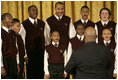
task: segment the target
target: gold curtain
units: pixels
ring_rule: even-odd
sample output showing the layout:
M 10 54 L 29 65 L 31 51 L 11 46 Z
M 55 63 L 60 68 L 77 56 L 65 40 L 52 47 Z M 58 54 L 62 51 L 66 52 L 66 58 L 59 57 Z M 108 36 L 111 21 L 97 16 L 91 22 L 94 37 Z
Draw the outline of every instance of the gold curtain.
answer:
M 1 1 L 1 14 L 8 12 L 12 14 L 13 16 L 14 17 L 20 19 L 21 22 L 28 18 L 28 7 L 31 5 L 36 5 L 38 8 L 38 14 L 39 12 L 38 18 L 44 21 L 46 21 L 46 19 L 55 13 L 55 3 L 58 1 Z M 100 9 L 104 7 L 108 8 L 110 9 L 112 14 L 110 20 L 117 22 L 117 1 L 61 1 L 64 3 L 65 7 L 65 15 L 69 16 L 69 18 L 70 16 L 73 22 L 74 22 L 81 18 L 80 11 L 81 7 L 85 5 L 87 5 L 90 9 L 89 19 L 93 21 L 94 22 L 96 22 L 100 20 L 99 15 Z

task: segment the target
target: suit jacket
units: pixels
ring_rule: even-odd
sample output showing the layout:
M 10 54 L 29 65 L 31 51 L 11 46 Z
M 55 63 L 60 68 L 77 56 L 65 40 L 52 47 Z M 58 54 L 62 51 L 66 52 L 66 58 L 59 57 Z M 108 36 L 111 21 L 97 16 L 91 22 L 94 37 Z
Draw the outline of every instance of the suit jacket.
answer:
M 110 72 L 112 73 L 112 62 L 109 48 L 105 47 L 106 46 L 101 46 L 97 44 L 94 42 L 91 42 L 87 43 L 82 47 L 78 49 L 73 52 L 71 57 L 69 61 L 66 66 L 65 70 L 67 73 L 71 73 L 69 72 L 73 71 L 74 68 L 76 68 L 76 78 L 85 79 L 97 79 L 101 78 L 103 79 L 107 78 L 106 76 L 106 72 L 108 69 L 111 70 Z M 112 78 L 112 75 L 111 76 Z

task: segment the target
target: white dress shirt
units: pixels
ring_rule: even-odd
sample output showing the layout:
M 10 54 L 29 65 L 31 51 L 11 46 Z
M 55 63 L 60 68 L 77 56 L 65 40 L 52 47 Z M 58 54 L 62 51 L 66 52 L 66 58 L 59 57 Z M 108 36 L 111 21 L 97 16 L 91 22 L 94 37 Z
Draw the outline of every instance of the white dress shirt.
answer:
M 49 56 L 47 51 L 45 49 L 44 58 L 44 69 L 45 75 L 48 75 L 49 74 L 48 65 L 49 67 L 48 60 Z M 66 53 L 66 49 L 63 54 L 64 58 L 64 67 L 65 67 L 67 62 L 67 58 L 65 57 L 67 57 Z M 52 42 L 53 45 L 57 44 L 59 47 L 59 42 L 56 43 L 52 41 Z M 64 73 L 66 73 L 65 70 Z
M 59 18 L 55 13 L 54 17 L 55 16 L 58 21 L 60 17 L 61 20 L 63 16 L 62 14 Z
M 114 69 L 113 73 L 116 74 L 117 74 L 117 44 L 116 47 L 114 51 L 115 59 Z
M 50 38 L 50 27 L 47 21 L 46 22 L 45 29 L 44 30 L 45 42 L 46 42 L 45 45 L 49 45 L 50 41 L 51 41 Z M 69 26 L 69 38 L 73 38 L 76 34 L 76 31 L 72 23 L 72 21 L 71 19 Z M 58 17 L 55 13 L 54 17 L 55 16 L 58 21 L 60 19 L 58 18 L 62 19 L 63 15 L 61 17 Z
M 82 18 L 81 21 L 82 23 L 86 22 L 87 24 L 88 20 L 88 18 L 85 22 Z
M 38 18 L 34 19 L 30 17 L 29 18 L 29 19 L 33 25 L 35 20 L 37 24 L 37 19 Z
M 103 40 L 104 44 L 107 45 L 107 43 L 110 44 L 111 40 L 107 41 Z
M 2 49 L 1 51 L 1 67 L 4 67 L 3 62 Z M 19 60 L 19 51 L 16 56 L 17 63 L 18 65 L 20 61 Z M 2 28 L 7 32 L 9 33 L 8 29 L 9 30 L 7 27 L 3 26 Z M 17 40 L 16 38 L 16 46 L 18 50 Z M 1 48 L 2 48 L 2 44 L 3 42 L 1 38 L 1 40 Z
M 114 51 L 115 59 L 114 69 L 113 73 L 116 74 L 117 74 L 117 46 L 116 44 L 116 47 Z M 116 31 L 115 35 L 115 39 L 117 45 L 117 43 L 117 26 L 115 30 L 116 30 L 115 33 Z
M 72 49 L 72 45 L 69 41 L 68 49 L 67 54 L 68 52 L 67 57 L 67 62 L 68 62 L 71 56 L 73 51 Z M 80 39 L 81 36 L 81 40 L 82 42 L 84 38 L 84 35 L 80 36 L 80 35 L 77 34 L 77 38 Z

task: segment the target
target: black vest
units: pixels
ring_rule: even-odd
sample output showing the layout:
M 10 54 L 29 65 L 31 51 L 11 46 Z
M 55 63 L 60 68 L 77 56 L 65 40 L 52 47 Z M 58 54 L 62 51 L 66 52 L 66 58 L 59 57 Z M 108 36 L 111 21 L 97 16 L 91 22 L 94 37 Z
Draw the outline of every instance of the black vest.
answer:
M 44 29 L 45 23 L 42 21 L 38 19 L 37 20 L 37 27 L 33 26 L 35 25 L 31 23 L 29 19 L 27 19 L 21 23 L 23 24 L 23 25 L 26 32 L 26 36 L 25 40 L 27 53 L 29 53 L 31 51 L 38 51 L 39 52 L 44 50 L 45 44 L 44 33 Z
M 3 58 L 14 59 L 16 59 L 16 55 L 18 51 L 16 45 L 16 36 L 14 31 L 9 32 L 11 33 L 6 32 L 3 28 L 1 28 L 1 32 L 2 44 L 2 54 Z
M 102 23 L 100 22 L 102 21 L 100 21 L 96 23 L 98 31 L 98 42 L 102 42 L 103 41 L 102 34 L 103 29 L 107 28 L 111 30 L 112 34 L 112 36 L 111 41 L 115 42 L 115 38 L 114 37 L 115 35 L 116 23 L 112 21 L 109 21 L 107 25 L 105 26 L 107 27 L 103 27 Z
M 69 41 L 69 32 L 70 18 L 67 16 L 63 15 L 61 20 L 59 22 L 54 15 L 50 17 L 46 20 L 49 26 L 50 26 L 50 30 L 52 30 L 49 32 L 55 31 L 55 30 L 59 32 L 60 36 L 60 43 L 68 45 Z
M 95 27 L 95 23 L 91 22 L 93 21 L 88 20 L 88 23 L 87 21 L 86 26 L 83 26 L 86 28 L 90 26 Z M 83 24 L 81 20 L 76 21 L 74 24 L 75 29 L 76 28 L 78 24 Z

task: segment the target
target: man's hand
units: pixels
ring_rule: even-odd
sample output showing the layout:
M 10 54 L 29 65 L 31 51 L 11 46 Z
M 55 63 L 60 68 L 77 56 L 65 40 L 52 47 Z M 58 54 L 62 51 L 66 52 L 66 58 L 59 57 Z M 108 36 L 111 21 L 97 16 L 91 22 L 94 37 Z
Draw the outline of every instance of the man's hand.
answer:
M 49 79 L 50 77 L 49 73 L 47 76 L 46 74 L 46 79 Z
M 19 74 L 20 70 L 19 64 L 17 64 L 17 68 L 18 70 L 17 74 Z
M 24 64 L 24 72 L 26 72 L 26 64 Z
M 25 57 L 26 64 L 28 64 L 29 58 L 27 57 Z
M 117 75 L 116 73 L 115 73 L 113 73 L 113 77 L 115 77 L 116 79 Z
M 6 76 L 6 71 L 4 67 L 1 67 L 1 75 Z
M 64 73 L 64 78 L 66 78 L 67 77 L 67 73 Z

